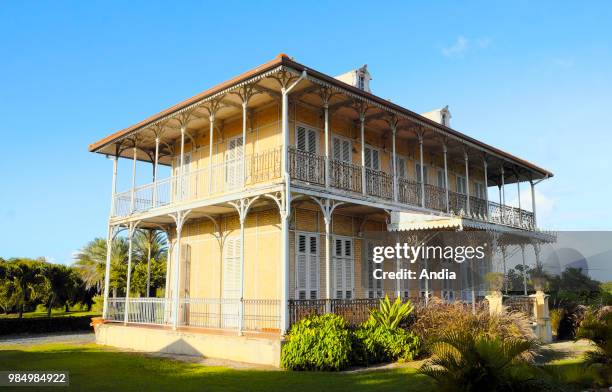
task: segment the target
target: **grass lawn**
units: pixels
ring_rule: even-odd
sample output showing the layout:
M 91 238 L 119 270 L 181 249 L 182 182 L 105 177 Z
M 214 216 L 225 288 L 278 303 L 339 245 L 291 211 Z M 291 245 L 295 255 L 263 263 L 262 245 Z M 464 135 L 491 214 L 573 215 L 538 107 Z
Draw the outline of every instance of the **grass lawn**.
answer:
M 68 317 L 89 316 L 93 317 L 101 315 L 99 312 L 89 311 L 72 311 L 66 312 L 62 310 L 57 310 L 53 309 L 51 316 L 54 317 Z M 47 312 L 45 311 L 38 312 L 27 312 L 23 314 L 23 318 L 34 318 L 47 317 Z M 5 318 L 18 318 L 18 313 L 12 313 L 8 314 L 0 314 L 0 319 Z
M 387 370 L 356 373 L 327 373 L 245 370 L 236 370 L 220 367 L 208 367 L 160 358 L 153 358 L 141 354 L 120 352 L 94 345 L 56 344 L 17 346 L 0 345 L 0 370 L 66 370 L 70 372 L 70 383 L 73 390 L 162 391 L 277 391 L 289 392 L 310 391 L 349 391 L 353 392 L 366 391 L 424 391 L 433 390 L 431 384 L 425 376 L 417 375 L 415 368 L 403 367 Z M 66 390 L 65 386 L 56 390 Z M 25 391 L 30 388 L 18 388 Z

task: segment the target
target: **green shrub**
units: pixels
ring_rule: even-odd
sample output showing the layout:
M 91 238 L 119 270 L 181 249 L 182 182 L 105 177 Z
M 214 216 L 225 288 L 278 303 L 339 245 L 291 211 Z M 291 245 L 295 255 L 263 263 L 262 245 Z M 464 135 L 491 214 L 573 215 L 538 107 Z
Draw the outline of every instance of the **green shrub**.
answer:
M 345 321 L 342 317 L 332 314 L 327 314 L 320 316 L 312 316 L 301 320 L 293 325 L 287 337 L 287 341 L 283 346 L 281 356 L 281 366 L 290 370 L 315 370 L 336 371 L 348 367 L 350 363 L 351 347 L 351 337 Z
M 103 295 L 95 295 L 92 299 L 93 303 L 90 311 L 101 314 L 103 310 L 103 307 L 104 299 Z
M 373 318 L 371 318 L 355 330 L 353 336 L 353 362 L 360 364 L 368 364 L 400 360 L 403 361 L 409 361 L 414 359 L 418 355 L 420 347 L 420 340 L 416 335 L 401 328 L 391 328 L 378 322 Z
M 382 325 L 390 329 L 394 329 L 399 327 L 401 322 L 405 320 L 410 314 L 414 308 L 409 300 L 403 304 L 399 297 L 392 304 L 387 294 L 384 299 L 381 299 L 379 309 L 375 309 L 370 312 L 370 315 L 378 325 Z
M 538 391 L 543 390 L 543 385 L 534 377 L 535 369 L 523 359 L 525 354 L 534 348 L 534 342 L 530 340 L 508 339 L 502 339 L 498 337 L 491 337 L 484 334 L 476 334 L 471 330 L 443 333 L 430 347 L 433 357 L 422 366 L 419 372 L 432 378 L 436 384 L 436 390 L 443 391 Z

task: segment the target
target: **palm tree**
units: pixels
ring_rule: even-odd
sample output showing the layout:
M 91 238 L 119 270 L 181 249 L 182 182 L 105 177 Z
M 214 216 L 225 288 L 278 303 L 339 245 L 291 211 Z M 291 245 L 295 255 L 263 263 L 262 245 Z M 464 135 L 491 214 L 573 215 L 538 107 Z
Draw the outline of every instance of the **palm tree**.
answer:
M 26 306 L 40 294 L 40 286 L 44 281 L 40 273 L 41 269 L 37 262 L 29 260 L 18 260 L 11 269 L 12 279 L 14 283 L 17 304 L 19 311 L 19 318 L 22 318 Z
M 74 297 L 76 288 L 73 273 L 68 267 L 62 265 L 50 264 L 44 266 L 41 271 L 42 275 L 45 279 L 48 292 L 48 296 L 46 302 L 47 312 L 47 316 L 51 317 L 52 308 L 56 305 L 64 305 L 68 312 L 68 301 Z
M 151 292 L 151 260 L 153 259 L 158 261 L 165 258 L 167 251 L 167 243 L 165 233 L 158 230 L 139 230 L 134 237 L 134 248 L 136 263 L 146 263 L 147 267 L 146 280 L 146 296 L 149 296 Z
M 103 238 L 96 238 L 90 242 L 75 255 L 75 266 L 85 283 L 87 289 L 95 287 L 97 292 L 101 293 L 103 287 L 105 270 L 107 249 L 106 242 Z M 123 270 L 122 265 L 126 264 L 128 249 L 128 240 L 122 237 L 117 237 L 112 241 L 111 266 L 116 268 L 114 272 L 118 269 Z M 123 280 L 119 277 L 115 281 L 111 283 L 111 287 L 117 288 L 118 284 L 117 280 Z
M 453 332 L 445 334 L 430 347 L 434 358 L 423 365 L 419 372 L 433 378 L 439 391 L 504 391 L 517 390 L 519 386 L 524 390 L 538 390 L 528 365 L 524 358 L 527 353 L 535 347 L 535 342 L 529 340 L 509 339 L 503 340 L 498 337 L 492 337 L 484 335 L 475 335 L 470 331 Z

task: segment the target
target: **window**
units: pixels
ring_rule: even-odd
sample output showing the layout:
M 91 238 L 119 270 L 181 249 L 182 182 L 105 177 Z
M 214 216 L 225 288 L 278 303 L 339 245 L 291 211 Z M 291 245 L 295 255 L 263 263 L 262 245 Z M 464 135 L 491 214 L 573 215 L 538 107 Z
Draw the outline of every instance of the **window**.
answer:
M 421 170 L 420 163 L 416 163 L 415 167 L 416 173 L 417 182 L 420 183 L 422 182 L 421 177 Z M 425 181 L 423 182 L 426 184 L 428 184 L 428 168 L 427 166 L 423 166 L 423 173 Z
M 177 196 L 182 199 L 186 199 L 189 194 L 189 190 L 191 181 L 189 181 L 189 174 L 192 158 L 191 153 L 184 153 L 183 158 L 183 180 L 181 184 L 181 189 L 178 193 Z M 181 159 L 179 155 L 175 161 L 174 165 L 175 171 L 175 175 L 180 176 L 180 161 Z
M 229 188 L 243 185 L 244 167 L 244 153 L 242 136 L 238 136 L 230 139 L 228 141 L 227 149 L 225 154 L 226 172 L 226 183 Z
M 466 182 L 466 178 L 458 175 L 456 178 L 457 180 L 456 189 L 457 193 L 462 194 L 467 194 Z
M 475 182 L 475 196 L 478 198 L 482 199 L 486 199 L 486 190 L 484 184 L 480 182 Z
M 364 150 L 365 160 L 365 167 L 369 169 L 379 171 L 380 169 L 380 151 L 370 146 L 366 146 Z
M 318 152 L 317 145 L 318 145 L 317 140 L 318 138 L 317 131 L 313 129 L 304 126 L 298 125 L 296 128 L 296 146 L 298 150 L 315 154 Z
M 317 299 L 319 295 L 319 252 L 318 237 L 316 234 L 296 233 L 296 299 Z
M 352 144 L 350 140 L 339 136 L 332 136 L 333 159 L 339 160 L 345 162 L 352 162 Z
M 334 237 L 333 246 L 333 275 L 335 299 L 349 299 L 353 297 L 354 283 L 354 275 L 353 242 L 351 238 L 343 237 Z
M 375 269 L 382 268 L 382 264 L 378 264 L 374 263 L 373 258 L 374 248 L 377 244 L 372 241 L 368 241 L 367 246 L 367 255 L 366 259 L 367 267 L 366 269 L 367 273 L 367 285 L 366 289 L 368 298 L 380 298 L 384 296 L 383 289 L 383 279 L 374 279 L 373 273 Z
M 440 169 L 438 169 L 437 172 L 437 186 L 444 189 L 446 188 L 445 183 L 445 174 L 444 170 Z
M 223 299 L 240 299 L 240 294 L 242 281 L 241 260 L 241 252 L 242 246 L 240 237 L 230 237 L 226 239 L 223 255 Z M 239 311 L 239 303 L 236 301 L 228 301 L 222 303 L 221 309 L 223 324 L 224 327 L 237 327 L 237 319 L 235 316 Z
M 396 158 L 396 163 L 397 177 L 400 178 L 407 178 L 406 167 L 406 160 L 404 157 L 398 156 Z
M 357 87 L 362 90 L 365 90 L 365 80 L 364 75 L 360 74 L 357 74 Z

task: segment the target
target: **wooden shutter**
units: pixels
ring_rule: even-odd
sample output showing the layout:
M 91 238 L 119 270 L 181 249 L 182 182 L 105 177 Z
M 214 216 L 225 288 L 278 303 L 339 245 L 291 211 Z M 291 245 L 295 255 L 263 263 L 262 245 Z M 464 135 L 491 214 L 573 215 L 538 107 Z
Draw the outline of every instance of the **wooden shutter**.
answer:
M 406 171 L 406 160 L 402 157 L 398 156 L 396 160 L 396 167 L 397 177 L 400 178 L 407 178 Z
M 242 245 L 239 237 L 229 237 L 226 241 L 224 256 L 223 281 L 223 288 L 224 298 L 233 298 L 235 299 L 240 297 L 241 283 L 241 247 Z
M 296 299 L 314 299 L 318 298 L 319 280 L 319 265 L 318 238 L 316 234 L 296 233 Z
M 352 148 L 350 140 L 349 140 L 335 136 L 332 138 L 333 144 L 333 158 L 339 160 L 346 162 L 352 162 L 351 158 Z
M 313 129 L 302 126 L 297 126 L 296 131 L 296 145 L 298 150 L 307 152 L 315 154 L 317 153 L 317 131 Z

